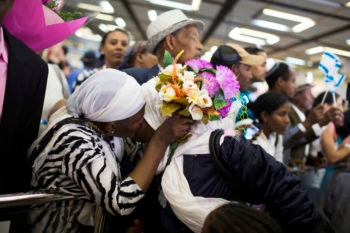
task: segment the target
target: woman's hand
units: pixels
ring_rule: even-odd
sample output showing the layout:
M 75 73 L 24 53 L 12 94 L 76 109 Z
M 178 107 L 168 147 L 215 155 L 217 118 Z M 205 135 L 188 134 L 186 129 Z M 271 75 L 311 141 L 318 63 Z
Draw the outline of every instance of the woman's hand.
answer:
M 179 140 L 183 138 L 187 135 L 191 128 L 191 127 L 195 121 L 190 118 L 183 117 L 181 116 L 178 115 L 167 118 L 165 121 L 156 131 L 154 136 L 155 138 L 163 141 L 164 143 L 169 144 L 175 141 Z

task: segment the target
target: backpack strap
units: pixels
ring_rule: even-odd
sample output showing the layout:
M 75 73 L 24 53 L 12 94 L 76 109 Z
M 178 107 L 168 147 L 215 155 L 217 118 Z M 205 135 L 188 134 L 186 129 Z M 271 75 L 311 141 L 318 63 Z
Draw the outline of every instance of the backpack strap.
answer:
M 237 192 L 237 188 L 235 186 L 239 183 L 235 175 L 232 173 L 225 167 L 224 162 L 219 155 L 220 153 L 220 141 L 221 137 L 224 133 L 225 132 L 221 129 L 217 129 L 211 133 L 210 137 L 209 146 L 212 159 L 215 165 L 218 170 L 222 175 L 226 181 L 227 185 L 229 186 L 232 193 L 234 197 L 237 201 L 240 201 L 245 202 L 241 192 Z

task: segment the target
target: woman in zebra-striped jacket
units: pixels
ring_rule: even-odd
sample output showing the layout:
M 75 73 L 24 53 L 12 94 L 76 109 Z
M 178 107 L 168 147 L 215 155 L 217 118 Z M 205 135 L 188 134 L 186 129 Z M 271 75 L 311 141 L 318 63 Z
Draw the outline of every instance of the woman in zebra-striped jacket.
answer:
M 110 213 L 114 215 L 129 215 L 135 208 L 146 192 L 152 180 L 158 166 L 165 153 L 167 146 L 172 142 L 186 135 L 193 121 L 190 119 L 178 117 L 171 117 L 157 131 L 148 144 L 143 156 L 131 173 L 124 178 L 121 175 L 119 164 L 124 150 L 122 138 L 131 137 L 142 127 L 145 101 L 139 85 L 131 76 L 114 69 L 108 69 L 97 72 L 93 75 L 76 90 L 68 100 L 67 105 L 53 114 L 51 118 L 47 129 L 33 144 L 29 151 L 29 155 L 33 162 L 33 169 L 32 186 L 39 189 L 60 192 L 78 197 L 101 206 Z M 109 138 L 113 138 L 113 149 Z

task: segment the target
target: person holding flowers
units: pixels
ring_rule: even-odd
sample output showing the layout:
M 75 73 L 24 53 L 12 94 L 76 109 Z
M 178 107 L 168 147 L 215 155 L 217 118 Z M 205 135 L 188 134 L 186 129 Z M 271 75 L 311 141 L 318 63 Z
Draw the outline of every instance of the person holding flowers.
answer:
M 319 216 L 308 195 L 297 177 L 289 172 L 283 164 L 278 162 L 262 148 L 247 141 L 238 139 L 233 132 L 234 122 L 228 117 L 232 112 L 231 99 L 238 94 L 239 87 L 236 76 L 230 69 L 224 66 L 217 66 L 215 70 L 210 63 L 195 59 L 187 61 L 185 65 L 177 64 L 178 56 L 171 65 L 167 67 L 153 79 L 142 85 L 143 90 L 146 100 L 145 123 L 134 139 L 146 141 L 145 135 L 152 135 L 152 131 L 156 130 L 163 121 L 174 113 L 191 117 L 196 120 L 188 134 L 174 146 L 168 148 L 168 152 L 158 168 L 159 172 L 164 170 L 161 182 L 162 189 L 159 196 L 160 211 L 167 217 L 171 216 L 170 209 L 181 222 L 175 227 L 169 225 L 165 226 L 169 232 L 175 232 L 180 228 L 187 228 L 186 232 L 200 232 L 206 217 L 210 211 L 223 204 L 234 200 L 238 200 L 252 204 L 259 204 L 264 203 L 271 216 L 277 220 L 285 232 L 318 232 L 316 226 Z M 210 148 L 215 144 L 211 140 L 216 129 L 225 129 L 223 135 L 218 137 L 217 155 L 231 175 L 237 180 L 232 189 L 214 163 L 213 158 L 214 151 Z
M 180 64 L 184 64 L 187 60 L 200 57 L 203 46 L 199 39 L 199 33 L 203 30 L 204 24 L 202 21 L 189 18 L 179 9 L 167 11 L 158 16 L 156 20 L 152 21 L 147 28 L 147 50 L 157 56 L 159 64 L 157 64 L 151 68 L 132 68 L 124 69 L 122 70 L 135 78 L 141 85 L 151 79 L 155 76 L 165 67 L 164 62 L 164 55 L 166 50 L 170 53 L 171 57 L 175 57 L 181 50 L 185 51 L 178 61 Z

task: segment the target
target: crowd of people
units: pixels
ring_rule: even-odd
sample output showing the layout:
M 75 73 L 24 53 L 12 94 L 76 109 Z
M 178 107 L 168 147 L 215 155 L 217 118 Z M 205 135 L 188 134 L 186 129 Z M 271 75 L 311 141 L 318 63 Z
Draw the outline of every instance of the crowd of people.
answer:
M 237 94 L 229 98 L 223 93 L 227 115 L 205 121 L 193 119 L 198 110 L 189 105 L 186 117 L 180 109 L 168 116 L 158 108 L 164 100 L 181 91 L 168 84 L 173 92 L 166 90 L 163 96 L 159 96 L 158 74 L 168 69 L 168 65 L 173 64 L 170 73 L 180 67 L 189 67 L 191 71 L 199 72 L 196 67 L 204 48 L 199 38 L 205 23 L 188 17 L 180 10 L 170 10 L 159 15 L 147 28 L 147 41 L 138 41 L 131 45 L 129 32 L 120 27 L 103 35 L 99 51 L 87 50 L 81 59 L 84 65 L 82 69 L 67 71 L 67 63 L 61 43 L 70 33 L 33 50 L 30 40 L 21 39 L 24 30 L 12 31 L 11 22 L 18 17 L 25 0 L 8 0 L 0 5 L 0 155 L 1 163 L 0 193 L 4 194 L 34 190 L 72 195 L 81 201 L 80 207 L 44 218 L 29 217 L 28 225 L 40 225 L 41 232 L 56 232 L 49 224 L 60 222 L 56 230 L 62 229 L 66 232 L 94 232 L 96 207 L 101 207 L 112 220 L 109 231 L 126 232 L 212 233 L 219 232 L 301 232 L 310 233 L 335 232 L 344 233 L 350 230 L 346 222 L 338 219 L 349 217 L 350 209 L 340 205 L 350 199 L 343 193 L 350 189 L 346 181 L 350 161 L 349 110 L 345 110 L 345 99 L 337 93 L 325 91 L 314 97 L 311 83 L 306 82 L 306 77 L 287 63 L 278 61 L 268 70 L 266 64 L 268 54 L 260 47 L 242 47 L 237 44 L 223 44 L 218 46 L 200 80 L 209 91 L 210 80 L 205 72 L 227 69 L 227 73 L 238 85 Z M 57 61 L 51 57 L 43 61 L 42 50 L 57 47 L 62 50 Z M 255 82 L 266 82 L 269 90 L 253 97 L 251 90 Z M 45 8 L 40 2 L 32 6 L 39 12 Z M 79 21 L 72 32 L 78 29 L 85 21 Z M 181 80 L 188 85 L 188 77 Z

